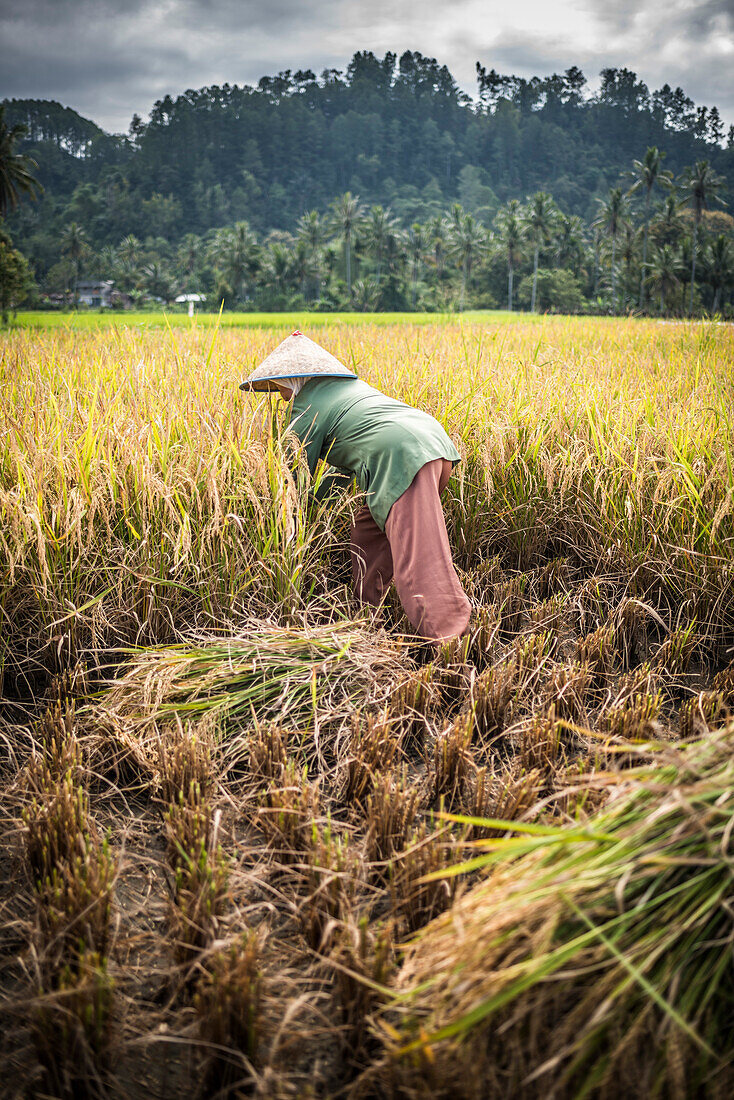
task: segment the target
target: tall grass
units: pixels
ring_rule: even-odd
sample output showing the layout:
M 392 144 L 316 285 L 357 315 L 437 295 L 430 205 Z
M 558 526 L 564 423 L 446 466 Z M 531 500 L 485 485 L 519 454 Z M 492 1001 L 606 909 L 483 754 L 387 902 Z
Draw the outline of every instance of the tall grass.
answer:
M 304 465 L 292 464 L 277 404 L 242 396 L 236 384 L 271 348 L 278 334 L 263 330 L 140 330 L 119 325 L 107 330 L 10 331 L 2 336 L 0 435 L 0 545 L 3 666 L 22 691 L 38 674 L 120 644 L 169 641 L 178 630 L 255 610 L 288 621 L 309 607 L 327 618 L 346 603 L 348 499 L 328 508 L 309 505 Z M 447 494 L 446 507 L 459 566 L 472 568 L 494 554 L 523 569 L 558 553 L 571 554 L 595 570 L 627 577 L 630 594 L 695 613 L 717 644 L 732 638 L 730 569 L 734 531 L 734 451 L 731 416 L 734 346 L 725 327 L 702 324 L 660 326 L 652 322 L 548 319 L 543 323 L 336 327 L 321 332 L 320 339 L 366 380 L 439 416 L 464 455 Z

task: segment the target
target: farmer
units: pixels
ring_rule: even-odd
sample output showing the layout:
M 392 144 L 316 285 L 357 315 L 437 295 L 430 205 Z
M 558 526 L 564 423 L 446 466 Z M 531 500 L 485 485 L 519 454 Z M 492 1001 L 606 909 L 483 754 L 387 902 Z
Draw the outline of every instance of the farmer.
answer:
M 350 541 L 354 588 L 358 601 L 379 607 L 393 579 L 404 611 L 417 633 L 433 643 L 443 642 L 466 633 L 470 616 L 470 603 L 462 588 L 453 565 L 440 498 L 459 453 L 440 424 L 432 416 L 385 395 L 364 382 L 327 351 L 298 331 L 287 337 L 240 386 L 241 390 L 278 391 L 284 400 L 291 402 L 290 427 L 303 445 L 312 477 L 320 458 L 356 482 L 367 495 L 367 504 L 356 513 Z

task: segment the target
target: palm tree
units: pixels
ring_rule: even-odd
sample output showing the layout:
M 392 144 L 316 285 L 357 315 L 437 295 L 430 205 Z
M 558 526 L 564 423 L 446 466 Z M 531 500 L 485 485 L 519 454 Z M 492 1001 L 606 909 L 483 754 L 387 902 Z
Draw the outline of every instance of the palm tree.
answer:
M 291 279 L 293 270 L 289 252 L 283 243 L 277 241 L 269 246 L 263 265 L 263 271 L 266 285 L 272 287 L 278 294 L 286 294 Z
M 651 224 L 651 233 L 655 242 L 659 246 L 666 244 L 672 245 L 677 244 L 684 228 L 684 224 L 680 214 L 680 205 L 675 195 L 671 193 L 666 196 L 663 203 Z
M 634 181 L 627 194 L 631 196 L 640 190 L 644 191 L 645 201 L 642 270 L 640 281 L 639 302 L 639 308 L 643 308 L 645 294 L 648 234 L 651 196 L 655 183 L 659 181 L 664 186 L 672 186 L 672 173 L 662 169 L 662 161 L 666 154 L 659 151 L 657 147 L 648 147 L 643 160 L 634 159 L 632 169 L 629 174 L 633 177 Z
M 142 272 L 142 282 L 145 289 L 152 297 L 162 299 L 166 305 L 176 296 L 177 288 L 170 271 L 165 263 L 158 258 L 143 267 Z
M 245 297 L 246 281 L 257 272 L 259 261 L 259 248 L 255 237 L 246 221 L 240 221 L 231 229 L 225 230 L 218 234 L 215 244 L 218 259 L 228 282 L 237 298 Z
M 585 260 L 584 227 L 581 217 L 561 215 L 558 223 L 555 253 L 557 261 L 561 267 L 571 270 L 575 275 L 579 274 Z
M 201 239 L 192 233 L 187 233 L 183 238 L 178 249 L 177 258 L 179 264 L 185 276 L 190 280 L 194 273 L 201 251 Z
M 68 256 L 74 268 L 74 286 L 73 299 L 75 308 L 78 303 L 78 284 L 82 259 L 88 254 L 89 248 L 84 229 L 75 222 L 71 222 L 66 227 L 62 235 L 61 241 L 62 253 Z
M 616 290 L 616 246 L 617 238 L 626 220 L 627 210 L 627 203 L 621 187 L 611 188 L 608 198 L 604 200 L 597 200 L 601 208 L 594 223 L 611 237 L 612 246 L 611 265 L 611 282 L 612 304 L 615 310 L 617 305 Z
M 718 311 L 721 293 L 734 282 L 734 252 L 730 239 L 723 234 L 719 234 L 709 245 L 704 255 L 704 265 L 706 273 L 706 280 L 714 291 L 714 297 L 712 307 L 713 314 Z
M 379 299 L 380 289 L 379 285 L 375 279 L 357 280 L 354 286 L 354 305 L 357 310 L 363 312 L 373 312 Z
M 381 278 L 382 265 L 389 235 L 397 230 L 397 221 L 392 215 L 389 209 L 385 210 L 381 205 L 373 205 L 370 210 L 362 229 L 362 235 L 368 251 L 374 257 L 376 264 L 376 278 L 378 285 Z
M 437 277 L 440 279 L 443 273 L 446 258 L 448 229 L 446 221 L 442 215 L 436 215 L 427 222 L 426 229 L 426 245 L 431 251 L 436 270 Z
M 486 237 L 483 229 L 472 214 L 464 212 L 456 203 L 452 209 L 450 233 L 450 253 L 461 266 L 462 276 L 460 302 L 460 311 L 464 311 L 464 305 L 466 288 L 474 261 L 486 250 Z
M 16 143 L 26 134 L 26 126 L 19 124 L 9 127 L 5 120 L 5 105 L 0 103 L 0 217 L 4 218 L 9 210 L 16 210 L 20 194 L 26 194 L 33 199 L 44 189 L 32 173 L 32 169 L 37 167 L 36 162 L 30 157 L 15 152 Z
M 535 312 L 539 253 L 541 245 L 547 245 L 551 239 L 556 222 L 556 214 L 555 205 L 552 198 L 548 193 L 540 191 L 533 196 L 524 217 L 524 233 L 534 247 L 533 278 L 531 297 L 531 312 Z
M 513 308 L 513 288 L 515 268 L 522 258 L 522 242 L 523 236 L 519 200 L 513 199 L 496 215 L 495 222 L 497 237 L 507 260 L 508 270 L 508 308 L 511 312 Z
M 689 312 L 692 315 L 693 307 L 698 237 L 699 227 L 704 210 L 709 208 L 709 204 L 714 201 L 724 202 L 719 197 L 719 192 L 725 182 L 723 177 L 714 172 L 706 159 L 696 163 L 695 167 L 686 169 L 683 179 L 683 189 L 686 194 L 693 209 L 694 217 L 694 230 L 692 246 L 691 285 L 690 295 Z
M 326 228 L 320 215 L 315 209 L 302 214 L 297 226 L 297 240 L 305 242 L 309 251 L 312 271 L 316 281 L 316 297 L 321 298 L 321 277 L 322 271 L 320 251 L 326 240 Z
M 291 265 L 294 278 L 298 281 L 302 297 L 306 300 L 307 282 L 314 272 L 314 257 L 308 242 L 304 237 L 299 237 L 296 241 L 292 251 Z
M 420 266 L 425 247 L 424 234 L 423 226 L 416 222 L 407 230 L 407 241 L 408 253 L 412 263 L 411 281 L 412 283 L 412 308 L 414 312 L 416 308 L 417 287 L 420 271 Z
M 680 252 L 671 245 L 665 244 L 655 249 L 651 262 L 648 266 L 649 270 L 647 281 L 651 289 L 658 292 L 660 296 L 660 312 L 665 313 L 667 294 L 671 292 L 680 284 L 681 262 Z
M 347 192 L 332 203 L 332 218 L 334 226 L 344 245 L 346 266 L 346 277 L 348 293 L 351 299 L 351 250 L 354 234 L 362 216 L 363 210 L 358 198 Z

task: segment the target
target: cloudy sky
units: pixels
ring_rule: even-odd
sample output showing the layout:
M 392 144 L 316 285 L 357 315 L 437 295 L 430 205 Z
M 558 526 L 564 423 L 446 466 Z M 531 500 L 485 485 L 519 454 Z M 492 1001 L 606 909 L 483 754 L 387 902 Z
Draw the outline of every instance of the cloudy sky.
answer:
M 0 71 L 0 97 L 55 98 L 111 130 L 126 131 L 134 111 L 146 117 L 156 98 L 213 83 L 250 83 L 282 69 L 344 67 L 355 50 L 417 50 L 446 64 L 466 91 L 475 94 L 474 62 L 521 75 L 543 75 L 579 64 L 592 84 L 602 66 L 630 66 L 653 90 L 666 82 L 681 86 L 699 104 L 718 105 L 727 124 L 734 121 L 734 0 L 495 0 L 0 0 L 0 40 L 3 62 Z

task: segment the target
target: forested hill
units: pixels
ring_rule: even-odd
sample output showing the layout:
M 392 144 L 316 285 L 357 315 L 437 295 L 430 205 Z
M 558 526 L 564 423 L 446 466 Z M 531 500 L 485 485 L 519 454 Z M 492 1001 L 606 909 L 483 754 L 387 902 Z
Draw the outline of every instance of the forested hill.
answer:
M 417 53 L 379 57 L 360 51 L 344 71 L 289 71 L 261 79 L 256 87 L 227 84 L 194 90 L 156 102 L 147 123 L 134 116 L 128 135 L 111 135 L 59 103 L 33 100 L 6 100 L 8 122 L 25 122 L 30 130 L 22 149 L 34 157 L 45 192 L 39 204 L 25 203 L 8 224 L 14 238 L 41 271 L 58 257 L 58 236 L 70 219 L 82 224 L 92 246 L 116 245 L 127 234 L 173 241 L 245 219 L 260 234 L 272 229 L 292 230 L 306 209 L 324 210 L 335 196 L 349 190 L 366 203 L 387 204 L 404 225 L 442 213 L 455 200 L 488 225 L 506 199 L 548 190 L 564 212 L 591 219 L 600 198 L 651 144 L 666 152 L 665 167 L 675 173 L 703 157 L 734 187 L 734 126 L 726 136 L 717 110 L 695 106 L 680 88 L 651 91 L 627 69 L 604 69 L 598 93 L 590 95 L 584 75 L 576 68 L 545 78 L 520 79 L 477 66 L 477 94 L 473 100 L 460 90 L 447 68 Z

